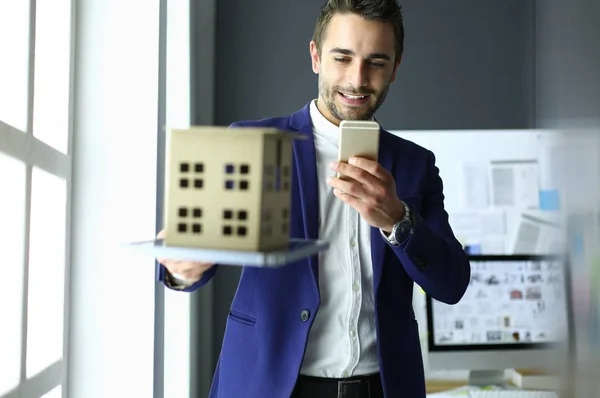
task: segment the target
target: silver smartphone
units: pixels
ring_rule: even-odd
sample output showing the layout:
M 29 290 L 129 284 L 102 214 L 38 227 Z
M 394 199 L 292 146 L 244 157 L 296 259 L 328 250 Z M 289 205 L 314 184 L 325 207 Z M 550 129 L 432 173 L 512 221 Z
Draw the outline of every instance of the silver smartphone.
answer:
M 366 158 L 370 160 L 377 161 L 378 159 L 380 128 L 378 123 L 374 121 L 364 121 L 344 120 L 340 122 L 339 131 L 339 146 L 338 161 L 343 162 L 348 162 L 348 159 L 354 156 Z

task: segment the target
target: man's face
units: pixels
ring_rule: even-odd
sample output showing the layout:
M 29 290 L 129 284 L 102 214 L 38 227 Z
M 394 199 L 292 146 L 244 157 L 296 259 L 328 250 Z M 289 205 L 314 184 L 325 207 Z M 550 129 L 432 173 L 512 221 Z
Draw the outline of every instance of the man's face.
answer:
M 354 14 L 338 15 L 333 16 L 326 30 L 320 57 L 315 43 L 311 41 L 310 48 L 313 71 L 319 75 L 319 90 L 318 107 L 327 119 L 337 125 L 342 120 L 367 120 L 371 118 L 384 101 L 390 85 L 395 79 L 397 69 L 400 59 L 395 62 L 396 55 L 394 30 L 392 24 L 376 21 L 369 21 Z

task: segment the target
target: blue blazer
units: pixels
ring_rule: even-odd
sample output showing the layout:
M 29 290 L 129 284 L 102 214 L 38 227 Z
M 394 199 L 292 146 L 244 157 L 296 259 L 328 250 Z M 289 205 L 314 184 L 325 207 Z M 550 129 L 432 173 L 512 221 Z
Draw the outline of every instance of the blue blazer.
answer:
M 371 241 L 376 313 L 376 326 L 381 376 L 386 397 L 425 397 L 425 382 L 417 323 L 412 307 L 413 280 L 435 299 L 450 304 L 457 303 L 465 293 L 470 277 L 470 267 L 464 251 L 451 230 L 443 202 L 442 184 L 433 153 L 415 144 L 381 130 L 379 161 L 395 178 L 398 196 L 409 205 L 417 216 L 417 224 L 412 237 L 400 247 L 390 246 L 375 227 L 371 229 Z M 287 398 L 292 393 L 303 359 L 308 334 L 319 307 L 318 260 L 315 256 L 280 268 L 272 269 L 244 267 L 237 291 L 231 305 L 222 346 L 209 397 L 228 398 Z M 235 123 L 234 126 L 250 126 L 273 127 L 306 135 L 308 139 L 295 141 L 293 145 L 293 168 L 290 237 L 314 239 L 318 238 L 319 209 L 316 162 L 311 119 L 308 105 L 290 116 Z M 206 285 L 219 269 L 217 265 L 205 273 L 202 279 L 185 291 L 192 291 Z M 159 279 L 164 281 L 164 268 L 160 266 Z

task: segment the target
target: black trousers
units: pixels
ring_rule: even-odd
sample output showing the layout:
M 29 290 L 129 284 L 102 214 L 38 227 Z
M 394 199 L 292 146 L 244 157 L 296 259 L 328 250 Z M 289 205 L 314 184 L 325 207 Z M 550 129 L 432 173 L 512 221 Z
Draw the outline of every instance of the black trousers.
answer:
M 365 376 L 358 376 L 350 378 L 340 379 L 312 377 L 300 375 L 298 379 L 294 390 L 290 398 L 384 398 L 382 383 L 379 374 Z

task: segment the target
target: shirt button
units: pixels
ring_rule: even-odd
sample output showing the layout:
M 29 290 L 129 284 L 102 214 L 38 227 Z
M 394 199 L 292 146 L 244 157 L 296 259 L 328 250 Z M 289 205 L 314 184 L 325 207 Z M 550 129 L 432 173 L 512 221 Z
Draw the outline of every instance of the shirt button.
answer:
M 342 377 L 347 378 L 345 377 L 349 377 L 349 373 L 348 371 L 344 371 L 342 374 Z
M 355 241 L 351 241 L 350 243 L 352 247 L 355 247 L 356 245 Z
M 302 310 L 300 314 L 300 317 L 303 322 L 306 322 L 310 317 L 310 311 L 306 310 Z
M 354 329 L 351 329 L 350 332 L 350 336 L 353 337 L 354 337 L 356 333 Z
M 353 291 L 357 292 L 359 289 L 359 285 L 356 283 L 355 282 L 352 286 Z

